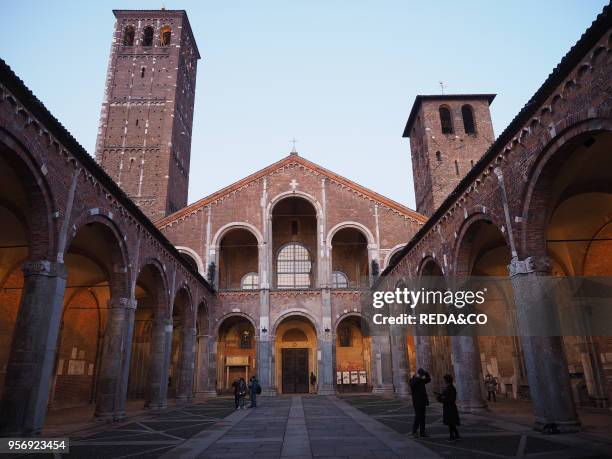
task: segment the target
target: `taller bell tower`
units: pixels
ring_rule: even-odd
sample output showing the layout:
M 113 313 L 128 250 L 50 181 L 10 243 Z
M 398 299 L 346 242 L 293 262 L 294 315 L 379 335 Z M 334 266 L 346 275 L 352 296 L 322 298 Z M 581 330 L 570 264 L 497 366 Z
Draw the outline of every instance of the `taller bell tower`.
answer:
M 96 159 L 106 171 L 151 220 L 155 221 L 185 206 L 187 201 L 197 62 L 200 57 L 186 12 L 182 10 L 163 10 L 113 10 L 116 19 L 96 146 Z

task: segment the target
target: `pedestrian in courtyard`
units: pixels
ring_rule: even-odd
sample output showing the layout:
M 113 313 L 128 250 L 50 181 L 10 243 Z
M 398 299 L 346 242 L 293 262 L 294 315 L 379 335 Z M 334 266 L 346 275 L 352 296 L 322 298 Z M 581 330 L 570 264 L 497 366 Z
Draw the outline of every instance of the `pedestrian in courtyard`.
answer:
M 450 437 L 449 442 L 453 442 L 461 439 L 457 429 L 457 427 L 460 423 L 459 415 L 456 403 L 457 394 L 456 389 L 453 384 L 453 377 L 448 374 L 443 377 L 446 384 L 446 386 L 442 393 L 438 395 L 438 399 L 443 405 L 443 423 L 448 426 Z
M 256 408 L 257 404 L 256 399 L 257 395 L 261 393 L 261 387 L 258 382 L 255 376 L 251 376 L 248 387 L 250 392 L 250 408 Z
M 312 387 L 312 388 L 311 392 L 314 393 L 316 392 L 316 385 L 317 379 L 315 374 L 311 370 L 310 377 L 310 383 Z
M 429 404 L 429 401 L 426 389 L 426 384 L 430 383 L 431 379 L 430 375 L 423 368 L 419 368 L 416 374 L 410 379 L 410 387 L 415 415 L 412 432 L 413 436 L 418 437 L 427 437 L 425 430 L 426 408 Z
M 239 400 L 240 402 L 239 391 L 240 381 L 237 377 L 232 383 L 232 387 L 234 392 L 235 402 L 235 409 L 239 409 Z
M 488 394 L 488 401 L 491 401 L 491 397 L 493 400 L 493 402 L 496 402 L 496 392 L 498 384 L 498 383 L 497 379 L 490 374 L 487 374 L 485 378 L 485 386 L 487 390 Z
M 244 408 L 245 410 L 245 401 L 247 390 L 247 385 L 245 379 L 241 377 L 239 380 L 238 385 L 238 396 L 239 408 L 243 410 Z

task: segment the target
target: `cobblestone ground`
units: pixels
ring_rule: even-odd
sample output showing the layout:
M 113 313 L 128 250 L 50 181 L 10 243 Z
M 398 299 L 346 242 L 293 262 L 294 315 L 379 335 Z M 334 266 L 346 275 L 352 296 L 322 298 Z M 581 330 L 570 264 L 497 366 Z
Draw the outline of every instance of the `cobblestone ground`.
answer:
M 583 434 L 569 434 L 548 436 L 535 432 L 528 426 L 503 420 L 496 416 L 482 416 L 462 415 L 459 430 L 463 438 L 461 442 L 448 443 L 448 429 L 442 422 L 442 410 L 439 404 L 434 403 L 428 408 L 426 427 L 429 437 L 416 440 L 421 444 L 442 457 L 463 458 L 518 457 L 559 458 L 583 458 L 612 457 L 612 438 L 607 442 L 594 440 Z M 343 400 L 404 436 L 411 436 L 414 414 L 410 402 L 373 396 L 341 396 Z

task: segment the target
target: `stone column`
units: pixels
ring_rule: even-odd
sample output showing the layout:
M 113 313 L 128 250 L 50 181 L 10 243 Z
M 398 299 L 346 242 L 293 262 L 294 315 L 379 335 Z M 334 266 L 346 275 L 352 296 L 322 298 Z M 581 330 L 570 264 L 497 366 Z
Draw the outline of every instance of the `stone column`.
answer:
M 269 299 L 270 297 L 268 288 L 262 288 L 260 291 L 260 311 L 259 334 L 257 342 L 257 350 L 256 371 L 258 380 L 262 390 L 262 395 L 269 396 L 276 395 L 274 372 L 273 350 L 274 342 L 271 333 L 269 321 L 270 308 L 269 307 Z
M 509 267 L 517 314 L 517 323 L 521 339 L 535 418 L 535 430 L 541 430 L 546 425 L 555 424 L 561 432 L 571 432 L 580 430 L 580 422 L 574 405 L 567 365 L 564 354 L 562 336 L 536 336 L 539 334 L 532 333 L 534 325 L 541 331 L 547 328 L 554 329 L 558 321 L 553 292 L 546 288 L 542 278 L 550 272 L 550 261 L 544 257 L 530 257 L 522 261 L 517 258 L 513 258 Z M 537 316 L 537 324 L 532 320 Z
M 390 340 L 393 376 L 393 383 L 395 395 L 401 398 L 407 398 L 410 394 L 409 386 L 410 372 L 406 339 L 402 331 L 404 327 L 396 326 L 389 326 L 390 336 Z M 396 315 L 404 312 L 400 305 L 390 305 L 391 314 Z
M 167 407 L 168 374 L 172 341 L 172 320 L 167 318 L 156 318 L 152 332 L 152 338 L 148 378 L 148 383 L 147 398 L 145 402 L 145 407 L 152 409 L 162 409 Z
M 609 408 L 609 402 L 606 390 L 606 380 L 604 370 L 595 340 L 590 336 L 584 336 L 580 338 L 580 344 L 581 362 L 583 367 L 585 379 L 589 396 L 593 398 L 597 407 L 602 408 Z
M 408 398 L 410 395 L 409 383 L 410 375 L 410 368 L 408 360 L 408 355 L 406 343 L 406 337 L 399 333 L 393 333 L 393 330 L 398 327 L 392 327 L 391 342 L 391 348 L 393 368 L 394 375 L 393 380 L 394 390 L 397 397 L 404 398 Z
M 131 351 L 136 303 L 135 299 L 121 297 L 123 298 L 111 298 L 108 302 L 109 312 L 100 361 L 96 399 L 95 417 L 101 420 L 119 420 L 125 418 L 125 406 L 127 395 L 127 384 Z
M 391 350 L 390 343 L 390 335 L 375 335 L 371 337 L 372 345 L 372 386 L 373 384 L 372 394 L 392 395 L 394 393 Z
M 209 376 L 211 366 L 214 362 L 211 364 L 210 359 L 212 342 L 207 330 L 197 336 L 197 346 L 198 346 L 196 371 L 198 372 L 196 394 L 208 397 L 213 397 L 217 395 L 216 393 L 214 381 L 214 371 L 212 380 Z
M 457 390 L 457 395 L 460 411 L 468 413 L 477 414 L 485 412 L 487 408 L 487 404 L 484 398 L 484 391 L 479 349 L 477 337 L 473 336 L 452 336 L 451 340 L 455 375 L 455 383 Z
M 191 403 L 193 400 L 193 385 L 195 369 L 195 358 L 196 336 L 197 332 L 195 327 L 184 327 L 183 332 L 180 355 L 177 392 L 176 398 L 178 403 Z
M 332 329 L 331 310 L 331 292 L 329 287 L 321 289 L 322 307 L 322 325 L 318 339 L 317 346 L 317 356 L 315 356 L 318 361 L 318 395 L 330 395 L 335 393 L 334 355 L 334 334 Z
M 45 419 L 50 385 L 55 363 L 56 351 L 67 273 L 64 264 L 45 260 L 25 262 L 22 268 L 24 276 L 24 284 L 18 313 L 13 335 L 11 349 L 7 367 L 2 403 L 0 409 L 0 435 L 5 436 L 27 436 L 36 435 L 41 432 Z

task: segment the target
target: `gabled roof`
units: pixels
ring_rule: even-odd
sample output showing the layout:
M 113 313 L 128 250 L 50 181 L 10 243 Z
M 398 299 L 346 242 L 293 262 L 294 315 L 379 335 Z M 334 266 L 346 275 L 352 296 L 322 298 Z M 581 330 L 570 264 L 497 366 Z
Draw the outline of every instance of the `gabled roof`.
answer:
M 437 101 L 452 100 L 476 100 L 483 99 L 487 101 L 490 106 L 497 94 L 440 94 L 438 95 L 417 95 L 414 102 L 402 136 L 406 138 L 410 136 L 410 131 L 414 122 L 421 104 L 424 101 L 432 101 L 439 100 Z
M 161 219 L 155 222 L 158 227 L 162 227 L 173 221 L 192 213 L 246 185 L 266 176 L 281 168 L 293 163 L 300 165 L 327 177 L 331 180 L 346 186 L 414 220 L 421 224 L 425 222 L 428 218 L 421 214 L 391 199 L 377 193 L 304 158 L 295 153 L 291 154 L 280 160 L 228 186 L 181 209 L 176 212 Z

